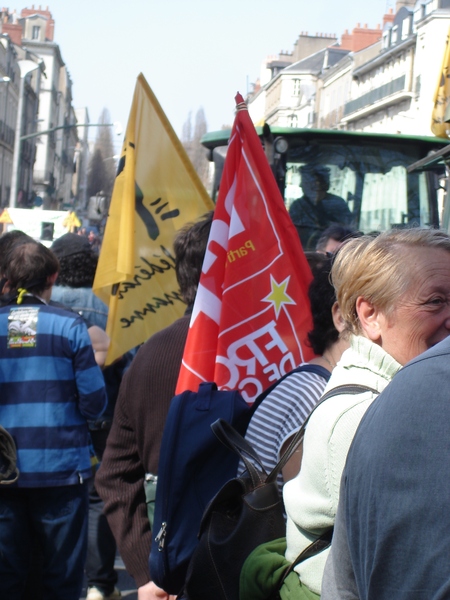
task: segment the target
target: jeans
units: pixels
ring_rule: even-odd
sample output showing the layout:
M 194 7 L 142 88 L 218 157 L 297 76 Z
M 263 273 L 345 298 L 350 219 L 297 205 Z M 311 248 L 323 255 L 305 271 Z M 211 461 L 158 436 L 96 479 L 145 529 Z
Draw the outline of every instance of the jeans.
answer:
M 44 600 L 80 600 L 83 578 L 83 570 L 86 556 L 87 536 L 88 483 L 76 485 L 44 488 L 0 488 L 0 598 L 11 600 L 20 600 L 30 568 L 33 545 L 33 539 L 36 539 L 42 556 L 42 586 Z
M 91 482 L 89 497 L 88 542 L 87 558 L 85 568 L 88 586 L 95 586 L 107 596 L 112 593 L 119 577 L 114 568 L 116 549 L 116 543 L 103 511 L 103 502 L 96 491 L 95 482 Z M 94 449 L 100 461 L 106 445 L 108 430 L 90 431 Z

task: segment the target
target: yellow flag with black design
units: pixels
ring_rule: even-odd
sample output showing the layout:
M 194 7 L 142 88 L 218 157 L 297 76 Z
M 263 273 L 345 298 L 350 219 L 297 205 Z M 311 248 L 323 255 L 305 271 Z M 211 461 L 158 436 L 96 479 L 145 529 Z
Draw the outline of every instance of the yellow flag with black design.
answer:
M 108 216 L 93 288 L 95 293 L 109 306 L 107 333 L 112 339 L 105 364 L 110 364 L 127 351 L 144 342 L 154 333 L 169 325 L 184 314 L 186 307 L 181 298 L 174 270 L 175 262 L 173 243 L 175 233 L 187 223 L 193 222 L 213 208 L 213 204 L 192 165 L 186 153 L 143 75 L 139 74 L 137 81 Z
M 434 135 L 447 139 L 449 138 L 446 132 L 450 130 L 450 123 L 446 122 L 446 119 L 450 119 L 450 114 L 449 110 L 450 106 L 450 28 L 447 36 L 442 65 L 437 86 L 434 97 L 434 104 L 431 123 L 431 129 Z

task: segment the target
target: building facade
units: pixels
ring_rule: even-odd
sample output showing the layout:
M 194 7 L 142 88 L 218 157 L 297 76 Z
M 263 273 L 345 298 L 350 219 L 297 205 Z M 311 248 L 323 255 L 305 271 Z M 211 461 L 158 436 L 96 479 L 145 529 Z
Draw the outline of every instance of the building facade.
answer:
M 290 127 L 337 129 L 383 133 L 396 133 L 420 135 L 432 135 L 430 127 L 434 96 L 450 23 L 450 0 L 398 0 L 395 10 L 384 15 L 382 28 L 370 29 L 358 26 L 350 33 L 343 34 L 340 45 L 336 41 L 279 71 L 249 97 L 249 110 L 254 122 Z
M 280 54 L 276 59 L 269 57 L 263 65 L 260 78 L 248 98 L 249 112 L 254 122 L 259 124 L 263 122 L 282 127 L 316 127 L 319 114 L 319 91 L 322 85 L 322 80 L 331 69 L 342 61 L 349 53 L 366 47 L 381 38 L 382 30 L 358 26 L 350 33 L 346 30 L 340 45 L 336 36 L 324 33 L 313 36 L 302 32 L 295 43 L 292 53 Z M 287 64 L 282 68 L 283 62 Z
M 18 63 L 18 58 L 13 44 L 7 35 L 0 34 L 0 155 L 0 209 L 7 205 L 10 199 L 15 133 L 17 118 L 18 101 L 20 74 Z M 23 178 L 27 179 L 27 173 Z
M 308 121 L 311 110 L 310 98 L 325 58 L 325 51 L 328 47 L 337 45 L 337 38 L 329 34 L 323 34 L 312 36 L 306 32 L 302 32 L 295 43 L 292 52 L 268 57 L 262 64 L 260 76 L 247 99 L 250 116 L 255 124 L 266 122 L 272 125 L 299 127 L 299 121 Z
M 72 207 L 73 202 L 72 189 L 73 162 L 77 141 L 76 118 L 72 103 L 72 82 L 66 66 L 62 58 L 59 46 L 53 41 L 54 31 L 54 23 L 49 10 L 22 9 L 19 23 L 22 27 L 22 45 L 43 59 L 46 66 L 46 77 L 41 81 L 38 118 L 40 131 L 49 133 L 39 136 L 39 142 L 36 147 L 36 160 L 34 168 L 34 188 L 37 195 L 42 198 L 44 208 L 59 210 Z
M 16 192 L 10 190 L 11 204 L 23 207 L 41 206 L 45 208 L 58 210 L 72 208 L 76 192 L 73 188 L 74 156 L 78 141 L 75 112 L 72 103 L 72 82 L 58 45 L 53 41 L 55 24 L 49 9 L 33 8 L 23 9 L 19 14 L 3 9 L 1 13 L 1 37 L 15 54 L 14 60 L 18 71 L 8 84 L 9 90 L 2 92 L 3 85 L 0 81 L 0 112 L 4 99 L 8 118 L 5 128 L 5 139 L 10 126 L 14 130 L 21 121 L 20 141 L 20 152 L 17 169 L 17 182 L 15 182 L 15 170 L 11 157 L 13 153 L 5 140 L 4 149 L 5 176 L 2 180 L 0 202 L 4 207 L 8 193 L 8 182 L 12 180 Z M 39 68 L 24 76 L 24 92 L 22 118 L 17 120 L 17 112 L 20 96 L 21 64 L 31 60 L 39 64 Z M 0 55 L 0 75 L 3 73 Z M 0 154 L 0 169 L 2 169 L 2 155 Z M 11 96 L 8 102 L 6 97 L 8 91 Z M 0 152 L 3 147 L 0 139 Z M 10 105 L 14 98 L 16 104 Z

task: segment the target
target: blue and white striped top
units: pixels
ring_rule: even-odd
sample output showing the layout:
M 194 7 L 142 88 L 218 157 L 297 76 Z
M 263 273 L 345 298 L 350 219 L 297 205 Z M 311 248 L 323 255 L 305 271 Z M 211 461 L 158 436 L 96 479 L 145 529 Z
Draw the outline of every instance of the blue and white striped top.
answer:
M 245 437 L 256 451 L 267 473 L 271 471 L 279 461 L 281 448 L 286 441 L 297 432 L 320 399 L 327 382 L 325 378 L 318 374 L 306 371 L 301 371 L 288 376 L 264 399 L 251 418 Z M 283 482 L 281 472 L 276 479 L 281 493 Z M 241 461 L 240 470 L 242 471 L 245 467 Z

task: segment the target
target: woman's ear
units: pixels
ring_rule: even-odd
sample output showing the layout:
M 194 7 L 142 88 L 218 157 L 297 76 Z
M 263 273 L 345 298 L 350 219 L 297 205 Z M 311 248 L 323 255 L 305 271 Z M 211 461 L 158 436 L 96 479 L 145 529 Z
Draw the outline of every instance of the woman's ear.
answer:
M 381 343 L 381 325 L 380 321 L 382 317 L 380 311 L 367 300 L 362 297 L 358 297 L 356 303 L 356 310 L 363 334 L 366 337 L 372 341 L 379 344 Z
M 333 305 L 331 310 L 333 322 L 336 329 L 341 334 L 345 327 L 345 322 L 342 316 L 339 306 L 337 302 L 336 301 Z

